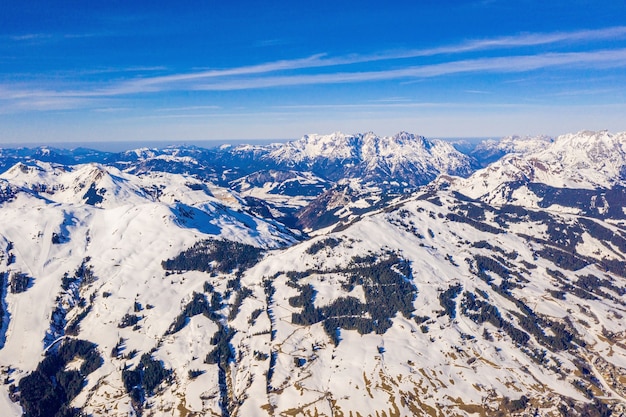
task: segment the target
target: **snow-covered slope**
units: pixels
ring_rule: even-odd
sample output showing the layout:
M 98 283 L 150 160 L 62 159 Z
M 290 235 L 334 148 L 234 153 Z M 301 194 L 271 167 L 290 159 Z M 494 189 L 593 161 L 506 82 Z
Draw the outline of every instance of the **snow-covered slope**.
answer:
M 305 206 L 315 197 L 330 187 L 329 182 L 309 172 L 266 170 L 260 170 L 245 176 L 235 181 L 231 182 L 230 187 L 241 195 L 262 199 L 269 202 L 289 207 L 299 208 Z
M 88 164 L 72 168 L 62 165 L 39 162 L 28 166 L 20 162 L 0 176 L 2 178 L 19 187 L 31 190 L 57 203 L 79 204 L 84 203 L 106 208 L 122 204 L 137 204 L 149 197 L 140 187 L 129 181 L 129 177 L 118 170 L 97 164 Z
M 423 194 L 395 204 L 379 214 L 366 217 L 346 229 L 291 248 L 265 260 L 245 275 L 241 285 L 255 289 L 255 296 L 240 312 L 251 311 L 265 293 L 268 318 L 245 333 L 237 322 L 231 325 L 238 331 L 230 343 L 243 358 L 257 350 L 274 359 L 265 367 L 232 364 L 235 388 L 240 377 L 253 383 L 245 392 L 234 389 L 229 395 L 239 401 L 232 411 L 240 415 L 254 414 L 259 408 L 269 409 L 269 414 L 280 415 L 297 410 L 300 414 L 423 415 L 461 415 L 523 412 L 542 415 L 576 407 L 583 416 L 592 413 L 591 397 L 597 396 L 624 411 L 626 393 L 617 376 L 626 373 L 626 348 L 616 348 L 626 333 L 621 316 L 625 311 L 624 232 L 604 224 L 622 248 L 605 247 L 598 235 L 576 230 L 576 217 L 545 215 L 541 212 L 506 213 L 480 203 L 460 200 L 455 195 L 441 192 L 435 195 Z M 572 231 L 567 242 L 557 240 L 561 227 Z M 618 262 L 611 274 L 604 268 L 610 259 Z M 570 259 L 562 253 L 566 246 L 575 253 Z M 527 234 L 530 227 L 536 230 L 531 238 Z M 257 335 L 262 328 L 270 333 Z
M 0 340 L 0 415 L 76 415 L 79 411 L 92 416 L 163 415 L 274 416 L 403 415 L 461 416 L 482 415 L 620 415 L 626 412 L 626 230 L 621 200 L 624 135 L 582 133 L 563 136 L 544 148 L 512 154 L 467 179 L 446 176 L 412 194 L 399 197 L 387 194 L 384 182 L 343 177 L 306 206 L 312 216 L 335 216 L 305 242 L 271 215 L 263 218 L 250 199 L 264 200 L 278 185 L 303 200 L 301 185 L 316 187 L 327 179 L 294 170 L 256 169 L 224 189 L 200 176 L 150 170 L 148 162 L 173 157 L 146 149 L 127 156 L 128 165 L 95 163 L 70 166 L 29 160 L 0 175 Z M 373 151 L 350 145 L 344 147 L 381 159 L 381 147 L 416 146 L 417 137 L 399 137 Z M 267 153 L 256 147 L 244 152 L 250 164 L 268 164 Z M 172 162 L 190 166 L 197 158 L 177 153 Z M 565 187 L 585 183 L 588 189 Z

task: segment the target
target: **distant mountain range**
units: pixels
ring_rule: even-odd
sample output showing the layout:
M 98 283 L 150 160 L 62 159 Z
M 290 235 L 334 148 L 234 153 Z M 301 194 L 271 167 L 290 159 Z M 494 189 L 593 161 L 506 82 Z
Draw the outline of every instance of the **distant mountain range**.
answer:
M 542 415 L 585 416 L 626 416 L 626 133 L 582 132 L 557 137 L 509 138 L 463 147 L 402 132 L 390 138 L 366 134 L 311 135 L 282 144 L 226 146 L 212 149 L 184 146 L 110 153 L 82 149 L 66 150 L 50 148 L 0 149 L 0 367 L 3 384 L 0 400 L 1 415 L 51 416 L 206 415 L 229 416 L 338 416 L 342 415 L 507 416 Z

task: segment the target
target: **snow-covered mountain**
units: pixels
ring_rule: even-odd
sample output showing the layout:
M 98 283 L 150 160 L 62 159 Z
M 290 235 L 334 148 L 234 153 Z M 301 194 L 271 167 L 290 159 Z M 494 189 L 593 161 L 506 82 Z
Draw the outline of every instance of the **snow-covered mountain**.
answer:
M 508 203 L 544 207 L 555 206 L 568 207 L 578 213 L 585 213 L 589 215 L 607 215 L 611 210 L 611 216 L 624 216 L 622 209 L 624 205 L 624 188 L 626 184 L 626 132 L 614 134 L 605 131 L 595 132 L 584 131 L 560 136 L 553 142 L 525 153 L 510 153 L 466 179 L 456 179 L 444 176 L 439 181 L 445 183 L 452 182 L 452 187 L 469 196 L 496 204 L 504 204 Z
M 402 132 L 390 137 L 381 137 L 370 133 L 349 135 L 338 133 L 328 135 L 308 134 L 298 140 L 268 145 L 252 145 L 224 146 L 213 149 L 204 149 L 193 146 L 174 146 L 161 149 L 151 148 L 140 148 L 118 153 L 92 151 L 88 152 L 81 148 L 71 151 L 45 147 L 34 149 L 0 150 L 0 166 L 10 167 L 18 161 L 26 162 L 34 160 L 66 165 L 93 162 L 114 166 L 126 172 L 137 174 L 158 171 L 194 175 L 225 186 L 248 175 L 267 170 L 308 172 L 327 181 L 335 182 L 342 179 L 357 179 L 378 184 L 386 184 L 386 188 L 412 189 L 429 182 L 441 173 L 466 177 L 476 168 L 473 159 L 455 150 L 450 143 L 440 140 L 430 140 L 418 135 Z
M 552 143 L 553 139 L 547 136 L 529 136 L 525 137 L 515 136 L 510 136 L 502 138 L 498 140 L 487 140 L 480 143 L 468 152 L 469 155 L 476 159 L 481 166 L 484 167 L 500 159 L 505 155 L 513 153 L 518 154 L 525 154 L 538 151 L 544 149 Z
M 244 200 L 231 190 L 185 175 L 154 172 L 138 176 L 120 171 L 116 168 L 99 164 L 88 164 L 72 166 L 64 166 L 41 162 L 26 165 L 20 162 L 1 175 L 0 179 L 10 191 L 10 197 L 5 198 L 7 204 L 1 210 L 5 212 L 12 208 L 19 210 L 36 206 L 38 211 L 50 211 L 67 212 L 74 208 L 95 213 L 102 213 L 114 211 L 123 212 L 143 210 L 164 214 L 159 221 L 197 229 L 218 236 L 224 232 L 222 225 L 234 230 L 240 228 L 229 238 L 258 246 L 273 247 L 294 243 L 293 233 L 280 224 L 268 222 L 264 219 L 249 213 Z
M 68 164 L 23 158 L 0 176 L 0 372 L 4 383 L 0 398 L 1 415 L 54 416 L 200 415 L 243 416 L 431 415 L 435 416 L 508 415 L 622 415 L 626 413 L 626 233 L 623 190 L 624 134 L 579 132 L 531 149 L 521 145 L 498 161 L 466 178 L 442 175 L 434 182 L 405 195 L 390 194 L 384 177 L 344 176 L 337 180 L 317 174 L 314 155 L 352 155 L 377 155 L 368 160 L 393 166 L 393 152 L 365 151 L 354 137 L 333 151 L 331 142 L 288 168 L 278 157 L 283 146 L 221 148 L 207 160 L 209 152 L 146 149 L 92 163 Z M 155 162 L 170 160 L 175 170 L 200 164 L 210 176 L 226 178 L 219 184 L 196 172 L 163 172 Z M 312 238 L 286 226 L 281 210 L 298 207 L 297 215 Z M 407 136 L 378 147 L 415 147 L 419 137 Z
M 447 142 L 439 140 L 429 140 L 423 137 L 403 132 L 390 137 L 380 137 L 370 132 L 365 134 L 349 135 L 338 133 L 327 135 L 306 135 L 302 139 L 284 144 L 270 152 L 265 158 L 283 164 L 298 167 L 306 167 L 314 172 L 321 170 L 327 173 L 331 179 L 348 178 L 358 178 L 376 183 L 384 182 L 413 187 L 429 182 L 441 173 L 463 176 L 469 175 L 472 171 L 471 159 L 457 151 Z
M 88 163 L 97 163 L 116 168 L 123 173 L 138 175 L 157 172 L 187 175 L 238 191 L 259 214 L 269 215 L 293 227 L 305 228 L 328 223 L 326 219 L 315 219 L 313 208 L 328 200 L 330 194 L 345 193 L 345 184 L 359 183 L 358 189 L 371 189 L 389 196 L 411 192 L 442 174 L 469 176 L 477 166 L 473 158 L 457 151 L 446 141 L 430 140 L 420 136 L 403 132 L 391 137 L 381 137 L 371 133 L 348 135 L 340 133 L 325 135 L 306 135 L 299 140 L 268 145 L 226 145 L 211 150 L 192 146 L 174 146 L 163 148 L 140 148 L 118 153 L 90 151 L 81 148 L 71 151 L 45 147 L 33 149 L 0 150 L 0 168 L 13 166 L 18 162 L 42 161 L 64 166 Z M 359 193 L 350 200 L 362 200 Z

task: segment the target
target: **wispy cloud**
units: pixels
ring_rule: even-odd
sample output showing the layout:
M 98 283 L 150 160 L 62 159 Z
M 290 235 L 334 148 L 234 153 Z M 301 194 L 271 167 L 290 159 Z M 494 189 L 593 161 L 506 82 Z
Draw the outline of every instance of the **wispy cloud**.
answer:
M 128 67 L 112 67 L 100 68 L 85 70 L 81 70 L 75 71 L 69 74 L 95 74 L 118 73 L 140 73 L 162 71 L 168 70 L 166 66 L 130 66 Z
M 161 108 L 157 109 L 157 111 L 161 112 L 165 112 L 188 111 L 197 111 L 214 110 L 219 109 L 222 107 L 215 105 L 199 105 L 195 106 L 189 106 L 173 107 Z
M 123 86 L 129 89 L 172 84 L 182 82 L 225 77 L 258 74 L 273 72 L 284 70 L 292 70 L 327 66 L 331 65 L 322 58 L 325 54 L 318 54 L 306 58 L 290 60 L 283 60 L 255 65 L 226 69 L 200 71 L 202 72 L 167 75 L 163 76 L 139 79 L 128 82 Z
M 4 37 L 7 38 L 13 41 L 22 42 L 39 41 L 52 38 L 52 35 L 48 34 L 36 33 L 31 33 L 27 34 L 15 35 Z
M 565 91 L 555 92 L 557 93 L 550 94 L 550 96 L 562 97 L 577 96 L 586 96 L 604 94 L 614 94 L 616 89 L 602 88 L 590 88 L 588 89 L 569 89 Z
M 57 43 L 65 41 L 70 41 L 76 39 L 80 39 L 102 37 L 118 36 L 119 34 L 112 32 L 103 31 L 101 32 L 67 33 L 28 33 L 9 35 L 4 35 L 0 36 L 0 40 L 4 41 L 5 45 L 9 42 L 24 44 L 38 45 L 52 43 Z
M 615 27 L 592 30 L 586 30 L 567 32 L 539 33 L 531 33 L 487 39 L 472 40 L 456 45 L 413 51 L 414 56 L 410 52 L 407 54 L 417 57 L 426 54 L 430 55 L 467 52 L 492 49 L 517 47 L 521 47 L 545 45 L 561 43 L 588 42 L 603 40 L 612 40 L 626 38 L 626 26 Z
M 147 90 L 176 88 L 176 84 L 191 82 L 201 82 L 219 78 L 270 73 L 280 71 L 290 71 L 302 69 L 327 68 L 383 61 L 388 61 L 448 54 L 457 54 L 502 48 L 507 48 L 544 45 L 565 42 L 578 42 L 621 38 L 626 37 L 626 26 L 601 29 L 541 34 L 529 34 L 470 41 L 455 45 L 435 48 L 364 55 L 352 55 L 337 57 L 329 57 L 324 54 L 319 54 L 299 59 L 286 60 L 228 69 L 211 70 L 131 80 L 111 91 L 112 93 L 139 92 Z M 465 60 L 424 67 L 419 71 L 426 77 L 428 67 L 436 72 L 432 76 L 446 74 L 446 66 L 459 68 L 459 63 L 471 64 L 473 62 L 477 65 L 479 60 Z M 569 56 L 570 60 L 576 60 L 577 54 L 549 54 L 539 55 L 536 61 L 543 60 L 544 64 L 549 60 L 555 61 Z M 322 83 L 332 78 L 325 75 L 314 75 L 297 77 L 277 77 L 284 80 L 288 79 L 295 83 L 299 77 L 305 84 L 317 77 Z M 335 77 L 340 83 L 343 78 L 348 81 L 356 77 L 347 72 L 339 72 Z M 377 79 L 375 73 L 358 71 L 362 80 Z M 271 79 L 265 78 L 257 81 L 259 88 L 272 86 Z M 529 57 L 519 58 L 527 69 L 531 61 Z M 389 76 L 395 77 L 393 70 L 384 72 Z M 497 61 L 496 57 L 491 63 L 492 68 Z M 399 75 L 404 69 L 394 73 Z M 235 85 L 231 82 L 222 85 Z M 206 85 L 199 89 L 208 89 Z M 255 82 L 246 81 L 251 84 Z
M 613 68 L 626 66 L 626 49 L 587 52 L 565 53 L 554 53 L 534 55 L 486 58 L 452 61 L 443 63 L 380 71 L 348 72 L 341 72 L 318 74 L 276 76 L 231 80 L 222 80 L 218 82 L 199 84 L 192 88 L 199 90 L 225 91 L 301 85 L 351 83 L 381 81 L 397 79 L 428 78 L 461 73 L 482 72 L 516 73 L 548 68 L 562 67 L 577 68 Z
M 482 90 L 464 90 L 465 93 L 474 94 L 487 95 L 492 94 L 491 92 Z
M 381 102 L 377 103 L 361 103 L 327 104 L 316 104 L 294 105 L 289 105 L 275 106 L 272 108 L 290 110 L 313 110 L 336 109 L 356 109 L 379 108 L 415 108 L 438 107 L 453 105 L 453 103 L 437 102 Z
M 317 54 L 302 58 L 283 60 L 223 69 L 207 69 L 196 71 L 163 75 L 154 75 L 154 71 L 167 71 L 162 67 L 105 68 L 82 72 L 82 74 L 139 73 L 143 76 L 119 80 L 99 76 L 99 81 L 76 81 L 47 86 L 44 80 L 19 85 L 10 82 L 0 87 L 0 103 L 15 104 L 18 109 L 32 108 L 36 110 L 63 108 L 88 104 L 90 100 L 177 91 L 226 91 L 307 85 L 372 82 L 390 80 L 410 81 L 463 73 L 520 73 L 549 68 L 570 68 L 596 70 L 610 68 L 626 67 L 626 49 L 608 49 L 577 52 L 556 52 L 519 55 L 511 55 L 514 48 L 567 43 L 571 46 L 580 44 L 586 47 L 595 41 L 626 38 L 626 25 L 604 29 L 520 35 L 468 41 L 453 45 L 425 49 L 332 57 L 325 54 Z M 438 63 L 419 62 L 423 57 L 441 56 Z M 378 62 L 377 67 L 383 69 L 367 70 L 364 64 Z M 488 57 L 475 57 L 474 52 L 491 51 Z M 24 35 L 26 39 L 40 35 Z
M 309 68 L 320 61 L 319 55 L 297 60 L 276 62 L 224 70 L 206 71 L 199 73 L 170 75 L 133 80 L 110 87 L 85 91 L 65 92 L 70 96 L 102 97 L 165 91 L 189 91 L 193 90 L 216 91 L 224 91 L 305 85 L 369 82 L 399 79 L 429 78 L 453 74 L 477 72 L 495 72 L 518 73 L 547 68 L 563 67 L 596 69 L 622 67 L 626 65 L 626 49 L 584 52 L 552 53 L 533 55 L 511 56 L 460 60 L 441 63 L 386 70 L 349 72 L 345 71 L 311 74 L 270 75 L 275 71 Z

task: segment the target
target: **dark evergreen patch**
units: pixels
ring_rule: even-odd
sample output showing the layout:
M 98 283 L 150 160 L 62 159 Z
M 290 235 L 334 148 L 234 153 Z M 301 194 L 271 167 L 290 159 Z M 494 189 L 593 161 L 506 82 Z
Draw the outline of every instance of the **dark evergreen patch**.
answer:
M 123 328 L 127 327 L 134 326 L 141 320 L 141 317 L 133 314 L 128 313 L 123 316 L 123 317 L 118 325 L 119 328 Z
M 566 299 L 566 292 L 561 290 L 547 290 L 555 299 L 564 300 Z
M 125 350 L 125 339 L 124 339 L 120 337 L 119 341 L 116 344 L 112 349 L 111 352 L 111 357 L 116 358 Z
M 551 349 L 553 351 L 560 351 L 572 348 L 572 344 L 573 336 L 571 332 L 567 330 L 564 324 L 552 321 L 544 317 L 539 317 L 534 312 L 524 314 L 518 313 L 513 313 L 517 318 L 522 328 L 535 337 L 540 344 Z M 542 327 L 550 328 L 554 335 L 546 335 Z
M 122 379 L 125 388 L 131 398 L 133 407 L 137 414 L 140 415 L 146 398 L 154 395 L 157 389 L 161 383 L 171 378 L 172 374 L 171 370 L 166 369 L 162 361 L 154 359 L 148 352 L 142 355 L 138 365 L 133 369 L 127 368 L 122 371 Z
M 205 359 L 205 363 L 218 365 L 218 377 L 220 392 L 220 404 L 223 415 L 230 416 L 230 395 L 226 378 L 228 364 L 235 358 L 235 351 L 230 342 L 236 332 L 224 324 L 226 318 L 218 311 L 224 308 L 222 295 L 209 283 L 205 281 L 204 290 L 211 295 L 210 303 L 206 294 L 194 292 L 191 300 L 170 326 L 165 335 L 171 335 L 181 330 L 188 322 L 191 317 L 202 314 L 218 326 L 218 330 L 210 340 L 210 344 L 214 346 Z M 235 317 L 243 300 L 253 294 L 250 289 L 239 287 L 229 315 L 231 319 Z M 140 395 L 142 391 L 137 391 L 138 400 L 143 401 Z M 203 372 L 196 371 L 200 373 L 189 376 L 193 379 Z M 149 391 L 151 380 L 147 380 L 148 384 L 145 388 Z
M 201 314 L 213 321 L 218 321 L 220 316 L 215 312 L 221 308 L 221 298 L 215 296 L 216 292 L 213 292 L 212 303 L 209 303 L 205 294 L 194 292 L 192 299 L 184 308 L 182 312 L 177 317 L 166 332 L 165 335 L 170 335 L 176 333 L 185 327 L 191 317 Z
M 33 285 L 33 279 L 24 273 L 14 272 L 11 276 L 9 284 L 10 291 L 15 294 L 24 292 Z
M 210 340 L 211 345 L 215 346 L 211 352 L 205 357 L 205 362 L 209 364 L 217 364 L 224 367 L 234 358 L 234 350 L 230 343 L 231 340 L 234 336 L 235 332 L 218 322 L 218 331 L 214 334 Z
M 7 185 L 0 186 L 0 203 L 2 203 L 14 200 L 16 195 L 17 195 L 18 190 L 13 186 L 7 184 Z M 2 172 L 4 172 L 4 169 L 8 167 L 0 161 L 0 167 L 2 168 Z
M 84 308 L 81 312 L 76 315 L 74 319 L 67 324 L 65 331 L 66 335 L 77 336 L 80 329 L 80 324 L 83 319 L 90 313 L 92 309 L 92 305 L 87 306 L 89 307 Z
M 299 285 L 293 281 L 291 285 L 300 290 L 300 295 L 288 299 L 291 307 L 302 307 L 301 311 L 292 314 L 292 323 L 300 325 L 310 325 L 322 321 L 325 330 L 335 345 L 340 342 L 339 329 L 356 330 L 363 334 L 374 332 L 381 334 L 386 332 L 391 326 L 391 319 L 399 312 L 410 318 L 414 310 L 413 302 L 418 292 L 412 281 L 412 273 L 408 262 L 394 254 L 388 254 L 388 258 L 380 259 L 373 255 L 354 258 L 348 267 L 332 272 L 342 274 L 347 277 L 342 287 L 349 292 L 357 286 L 362 286 L 367 303 L 360 302 L 357 298 L 349 296 L 337 299 L 332 304 L 320 308 L 314 306 L 315 291 L 311 285 Z
M 504 324 L 504 320 L 496 307 L 488 302 L 477 298 L 474 293 L 466 291 L 463 296 L 461 304 L 461 310 L 462 314 L 479 324 L 486 322 L 489 322 L 497 328 L 502 328 Z
M 542 199 L 538 205 L 542 208 L 546 208 L 554 204 L 563 206 L 576 208 L 582 211 L 582 215 L 589 217 L 593 217 L 603 219 L 607 218 L 618 219 L 625 219 L 626 215 L 621 208 L 625 206 L 626 198 L 626 188 L 618 185 L 610 189 L 600 189 L 594 190 L 552 187 L 544 184 L 536 183 L 529 183 L 528 186 L 530 190 Z M 597 203 L 607 201 L 606 210 L 600 210 L 597 208 L 605 205 Z
M 525 345 L 530 339 L 529 335 L 525 332 L 517 328 L 507 320 L 503 319 L 498 309 L 494 306 L 486 301 L 478 299 L 475 294 L 465 291 L 461 304 L 461 310 L 463 314 L 478 324 L 489 322 L 497 328 L 504 330 L 517 345 Z
M 249 245 L 237 242 L 225 240 L 207 239 L 198 242 L 190 248 L 182 252 L 175 257 L 162 262 L 162 267 L 167 270 L 172 271 L 189 271 L 193 270 L 205 272 L 210 272 L 215 271 L 225 273 L 229 273 L 237 270 L 241 272 L 256 264 L 262 257 L 263 253 L 262 249 Z
M 61 287 L 63 291 L 56 298 L 57 303 L 51 315 L 50 327 L 46 332 L 44 339 L 44 347 L 50 346 L 55 340 L 64 335 L 68 335 L 77 336 L 80 329 L 80 324 L 85 317 L 90 313 L 92 308 L 84 297 L 84 288 L 95 281 L 97 278 L 94 274 L 93 269 L 89 264 L 90 258 L 86 256 L 73 274 L 65 273 L 62 278 Z M 79 308 L 80 310 L 69 323 L 66 318 L 70 312 Z M 96 294 L 92 293 L 89 300 L 91 303 L 95 299 Z
M 313 243 L 306 249 L 306 253 L 312 255 L 317 253 L 326 248 L 332 249 L 338 246 L 341 242 L 341 240 L 333 237 L 329 237 L 324 239 L 323 239 Z
M 478 202 L 461 202 L 454 206 L 450 209 L 458 214 L 476 221 L 484 221 L 486 218 L 485 211 L 491 211 L 491 208 Z
M 6 298 L 8 282 L 8 273 L 0 272 L 0 340 L 3 341 L 8 327 L 9 326 L 4 323 L 8 323 L 8 311 L 6 311 Z M 0 349 L 3 347 L 4 343 L 2 342 L 0 345 Z
M 579 217 L 578 221 L 590 235 L 602 242 L 609 242 L 619 249 L 622 253 L 626 253 L 626 238 L 619 233 L 615 233 L 609 229 L 601 225 L 595 221 L 583 217 Z
M 205 363 L 218 365 L 218 380 L 220 392 L 220 407 L 222 411 L 222 415 L 228 417 L 232 411 L 233 406 L 230 399 L 230 395 L 227 380 L 227 371 L 228 365 L 235 357 L 235 351 L 230 342 L 235 334 L 235 331 L 225 326 L 221 322 L 217 322 L 218 330 L 210 340 L 211 345 L 215 346 L 212 351 L 208 353 L 205 359 Z
M 97 279 L 94 274 L 93 268 L 89 263 L 91 259 L 89 256 L 83 259 L 81 264 L 71 277 L 68 273 L 65 273 L 62 279 L 62 284 L 61 286 L 63 290 L 72 292 L 75 298 L 79 297 L 78 290 L 83 286 L 93 283 Z
M 21 379 L 18 384 L 20 405 L 23 409 L 25 417 L 57 417 L 75 415 L 80 415 L 80 410 L 71 407 L 70 403 L 81 391 L 85 384 L 87 376 L 100 367 L 103 362 L 94 344 L 88 341 L 71 339 L 65 341 L 56 349 L 50 349 L 43 360 L 32 373 Z M 65 370 L 66 366 L 77 357 L 81 358 L 83 362 L 78 370 Z
M 492 272 L 501 277 L 505 281 L 510 279 L 511 273 L 509 269 L 504 266 L 497 260 L 493 258 L 481 255 L 474 255 L 474 259 L 476 264 L 477 274 L 482 280 L 489 284 L 493 283 L 493 278 L 486 272 Z
M 571 253 L 560 250 L 553 247 L 545 247 L 535 253 L 537 255 L 552 262 L 561 268 L 574 271 L 581 269 L 589 265 L 588 261 Z
M 478 230 L 494 234 L 499 234 L 504 231 L 496 227 L 490 225 L 486 223 L 474 220 L 466 216 L 451 212 L 446 215 L 447 219 L 454 222 L 464 223 L 469 225 Z
M 256 320 L 264 311 L 264 309 L 260 308 L 259 309 L 255 309 L 251 314 L 251 316 L 249 320 L 249 324 L 252 325 L 254 325 L 256 321 Z
M 578 276 L 578 279 L 572 284 L 562 280 L 560 283 L 562 291 L 573 294 L 583 299 L 596 299 L 600 297 L 611 300 L 617 303 L 624 305 L 622 298 L 626 293 L 626 288 L 617 286 L 610 279 L 602 279 L 590 274 L 583 276 Z M 619 296 L 619 298 L 602 290 L 601 288 L 607 288 Z
M 192 380 L 205 373 L 205 371 L 194 369 L 190 369 L 188 372 L 188 378 Z
M 440 303 L 443 308 L 441 315 L 448 315 L 453 320 L 456 316 L 456 304 L 455 300 L 462 291 L 462 287 L 459 283 L 455 285 L 450 287 L 446 290 L 439 294 L 438 298 Z
M 228 316 L 228 320 L 234 320 L 237 316 L 243 302 L 247 297 L 252 296 L 253 291 L 248 288 L 240 288 L 237 292 L 234 301 L 231 306 L 230 312 Z
M 263 282 L 264 287 L 264 291 L 266 298 L 266 310 L 268 317 L 270 321 L 271 328 L 270 333 L 271 340 L 274 340 L 276 336 L 276 330 L 274 324 L 274 319 L 273 312 L 271 308 L 274 302 L 273 298 L 276 292 L 276 290 L 271 279 L 265 279 Z M 272 378 L 268 377 L 268 381 Z
M 424 235 L 420 232 L 416 225 L 414 221 L 410 219 L 411 214 L 407 209 L 401 209 L 397 211 L 397 216 L 389 216 L 388 219 L 389 223 L 395 226 L 404 230 L 420 239 L 424 239 Z
M 482 248 L 487 249 L 491 251 L 500 253 L 505 257 L 510 260 L 516 260 L 519 255 L 517 251 L 508 252 L 500 247 L 496 246 L 495 247 L 486 241 L 482 240 L 472 244 L 472 247 L 478 248 Z
M 603 259 L 598 265 L 599 268 L 603 269 L 607 272 L 613 273 L 622 277 L 626 277 L 626 262 L 615 259 Z

